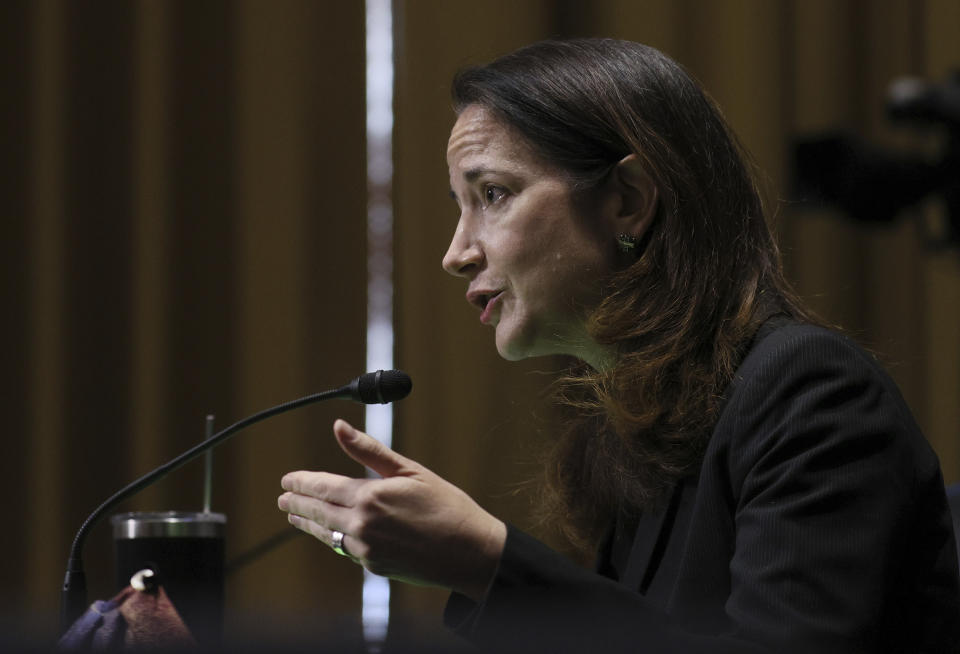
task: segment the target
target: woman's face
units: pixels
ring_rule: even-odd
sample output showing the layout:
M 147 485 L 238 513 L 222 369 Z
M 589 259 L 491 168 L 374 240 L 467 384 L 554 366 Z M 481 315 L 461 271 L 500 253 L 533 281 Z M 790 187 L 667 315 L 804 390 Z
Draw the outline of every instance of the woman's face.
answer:
M 569 183 L 563 173 L 542 160 L 516 131 L 501 122 L 482 106 L 470 105 L 460 115 L 450 134 L 447 156 L 452 194 L 461 210 L 458 225 L 442 264 L 446 272 L 468 279 L 467 300 L 479 308 L 481 322 L 495 327 L 497 351 L 507 360 L 552 354 L 575 355 L 595 367 L 601 366 L 605 353 L 587 335 L 584 321 L 599 299 L 601 282 L 610 273 L 615 253 L 615 235 L 602 218 L 599 199 L 592 208 L 585 200 L 574 203 Z

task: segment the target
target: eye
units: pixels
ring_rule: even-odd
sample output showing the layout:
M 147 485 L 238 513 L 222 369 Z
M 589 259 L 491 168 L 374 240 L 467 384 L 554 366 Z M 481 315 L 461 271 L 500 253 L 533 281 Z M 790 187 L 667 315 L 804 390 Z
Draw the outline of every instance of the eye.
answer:
M 504 187 L 491 184 L 487 184 L 483 189 L 484 205 L 489 206 L 495 204 L 507 196 L 508 192 Z

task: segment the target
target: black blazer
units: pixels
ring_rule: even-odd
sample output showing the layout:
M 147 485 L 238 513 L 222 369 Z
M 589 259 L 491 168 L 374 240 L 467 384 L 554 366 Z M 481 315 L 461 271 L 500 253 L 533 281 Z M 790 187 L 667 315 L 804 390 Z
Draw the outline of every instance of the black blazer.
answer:
M 446 624 L 489 651 L 629 652 L 960 652 L 960 582 L 954 536 L 938 463 L 894 385 L 873 359 L 844 337 L 817 327 L 791 324 L 760 335 L 736 373 L 698 475 L 678 485 L 666 510 L 647 516 L 601 546 L 597 571 L 584 570 L 511 525 L 496 577 L 481 605 L 453 594 L 445 612 Z

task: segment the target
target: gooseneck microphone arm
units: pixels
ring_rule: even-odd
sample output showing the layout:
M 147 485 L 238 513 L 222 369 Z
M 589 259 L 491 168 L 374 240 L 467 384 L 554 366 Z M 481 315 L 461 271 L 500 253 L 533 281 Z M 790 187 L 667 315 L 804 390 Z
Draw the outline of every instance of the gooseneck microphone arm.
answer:
M 335 398 L 350 399 L 367 404 L 379 403 L 384 404 L 403 399 L 411 391 L 412 383 L 407 373 L 396 370 L 368 373 L 339 388 L 310 395 L 272 407 L 254 414 L 235 423 L 129 484 L 107 499 L 88 516 L 76 534 L 70 551 L 61 599 L 61 630 L 66 631 L 70 626 L 86 609 L 86 582 L 82 559 L 82 549 L 88 533 L 106 513 L 120 503 L 207 451 L 218 445 L 242 429 L 273 416 L 316 402 Z

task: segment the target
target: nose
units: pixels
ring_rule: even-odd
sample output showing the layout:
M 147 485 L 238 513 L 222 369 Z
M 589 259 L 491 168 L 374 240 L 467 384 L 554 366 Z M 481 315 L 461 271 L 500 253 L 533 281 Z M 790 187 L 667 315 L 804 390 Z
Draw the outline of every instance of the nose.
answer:
M 461 223 L 457 228 L 446 253 L 443 258 L 442 265 L 445 271 L 454 276 L 471 277 L 480 267 L 483 260 L 483 252 L 479 245 L 471 239 Z

